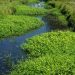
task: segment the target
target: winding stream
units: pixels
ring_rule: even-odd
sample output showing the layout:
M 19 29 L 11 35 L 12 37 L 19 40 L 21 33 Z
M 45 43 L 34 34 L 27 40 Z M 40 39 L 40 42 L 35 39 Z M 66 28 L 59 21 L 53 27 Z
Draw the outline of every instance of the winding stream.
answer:
M 6 60 L 5 59 L 9 57 L 10 57 L 13 63 L 15 63 L 19 60 L 25 58 L 26 58 L 26 54 L 22 52 L 22 49 L 21 51 L 20 46 L 25 40 L 26 39 L 36 35 L 40 35 L 39 34 L 51 31 L 51 27 L 47 24 L 47 22 L 42 19 L 44 17 L 39 16 L 35 18 L 39 18 L 39 19 L 44 21 L 45 23 L 45 25 L 36 30 L 35 30 L 24 35 L 10 38 L 6 38 L 2 40 L 0 40 L 0 75 L 6 75 L 7 71 L 8 73 L 9 67 L 7 67 L 6 63 L 5 65 Z M 43 2 L 41 3 L 40 3 L 32 5 L 33 6 L 37 7 L 41 7 L 42 9 L 43 5 L 44 2 Z M 42 4 L 42 5 L 41 6 L 41 4 Z

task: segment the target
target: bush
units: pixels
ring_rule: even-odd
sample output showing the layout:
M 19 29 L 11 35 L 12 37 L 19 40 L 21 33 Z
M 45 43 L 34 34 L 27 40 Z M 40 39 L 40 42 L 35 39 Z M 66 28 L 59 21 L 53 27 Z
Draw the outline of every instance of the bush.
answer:
M 68 29 L 68 21 L 67 21 L 65 16 L 61 14 L 59 10 L 55 8 L 53 9 L 51 9 L 49 15 L 48 13 L 46 17 L 50 25 L 56 29 Z
M 65 54 L 74 55 L 75 53 L 75 41 L 74 43 L 75 39 L 75 34 L 72 32 L 63 32 L 59 31 L 61 32 L 53 32 L 45 33 L 39 36 L 35 36 L 27 40 L 28 41 L 21 46 L 21 47 L 23 50 L 23 51 L 27 52 L 28 55 L 32 57 L 37 57 L 48 54 L 56 54 L 54 55 L 61 54 Z
M 20 16 L 11 15 L 7 16 L 3 16 L 5 17 L 0 16 L 0 38 L 7 37 L 7 36 L 11 36 L 20 35 L 30 31 L 31 30 L 33 30 L 43 25 L 44 23 L 38 19 L 34 17 L 24 16 Z
M 26 62 L 22 61 L 18 64 L 16 65 L 14 69 L 13 69 L 9 75 L 75 75 L 75 56 L 71 55 L 73 56 L 65 55 L 56 55 L 58 56 L 54 55 L 49 55 L 51 56 L 47 55 L 46 56 L 40 57 L 34 60 L 35 59 L 24 61 Z
M 43 15 L 47 13 L 48 11 L 48 10 L 41 8 L 36 8 L 24 5 L 19 5 L 21 6 L 17 6 L 16 9 L 16 13 L 14 14 L 19 15 Z

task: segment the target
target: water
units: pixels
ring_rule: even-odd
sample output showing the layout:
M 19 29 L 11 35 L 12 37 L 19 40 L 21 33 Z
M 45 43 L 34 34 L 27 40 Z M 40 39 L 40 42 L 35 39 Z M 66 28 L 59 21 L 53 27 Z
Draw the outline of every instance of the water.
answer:
M 30 6 L 38 8 L 44 8 L 45 2 L 41 1 L 43 2 L 38 3 L 30 4 Z
M 2 40 L 0 40 L 0 75 L 6 75 L 6 74 L 9 70 L 9 68 L 6 64 L 5 62 L 8 61 L 6 59 L 10 59 L 11 58 L 11 60 L 14 64 L 15 63 L 19 60 L 25 58 L 23 59 L 27 58 L 26 54 L 22 52 L 21 48 L 20 50 L 20 45 L 27 39 L 33 36 L 38 35 L 42 33 L 48 32 L 51 31 L 51 27 L 47 24 L 47 22 L 43 20 L 45 23 L 45 25 L 41 27 L 40 28 L 28 33 L 24 35 L 10 38 L 6 38 Z M 39 18 L 41 21 L 42 19 L 42 17 L 40 16 L 36 17 Z M 42 4 L 40 3 L 38 4 L 37 5 L 38 8 L 39 4 Z M 36 6 L 35 4 L 34 6 Z M 43 7 L 42 5 L 41 7 Z M 10 58 L 9 58 L 9 57 L 10 57 Z

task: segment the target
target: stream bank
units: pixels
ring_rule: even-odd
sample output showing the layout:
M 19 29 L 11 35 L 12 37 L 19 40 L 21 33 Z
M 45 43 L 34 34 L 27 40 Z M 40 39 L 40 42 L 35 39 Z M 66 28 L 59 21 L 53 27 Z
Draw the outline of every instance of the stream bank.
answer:
M 41 27 L 36 30 L 30 32 L 24 35 L 10 38 L 7 38 L 0 40 L 0 75 L 4 75 L 9 72 L 10 68 L 9 65 L 11 66 L 13 64 L 10 64 L 10 62 L 15 64 L 16 62 L 17 64 L 17 61 L 24 59 L 28 58 L 27 57 L 27 55 L 23 52 L 21 51 L 20 46 L 25 40 L 33 36 L 39 35 L 39 34 L 51 31 L 51 27 L 52 26 L 48 25 L 47 21 L 45 21 L 45 18 L 44 20 L 42 16 L 39 16 L 35 18 L 38 18 L 46 23 L 45 24 L 45 25 Z M 40 3 L 39 3 L 32 6 L 36 6 L 42 8 L 44 7 L 43 3 L 45 3 L 44 2 Z M 6 60 L 8 64 L 8 65 L 7 67 Z M 7 60 L 9 60 L 9 63 L 8 62 Z

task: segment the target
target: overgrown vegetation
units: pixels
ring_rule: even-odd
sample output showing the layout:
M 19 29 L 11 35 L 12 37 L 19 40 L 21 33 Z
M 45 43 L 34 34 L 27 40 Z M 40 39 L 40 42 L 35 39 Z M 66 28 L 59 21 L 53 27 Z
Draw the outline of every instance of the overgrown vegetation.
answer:
M 44 33 L 39 35 L 37 35 L 33 37 L 26 40 L 24 41 L 26 42 L 21 45 L 21 49 L 28 55 L 28 59 L 24 61 L 25 60 L 18 62 L 20 63 L 16 64 L 12 70 L 9 75 L 75 75 L 75 33 L 73 32 L 68 31 L 64 32 L 60 31 L 56 32 L 53 31 L 53 32 Z M 48 23 L 56 28 L 56 27 L 59 28 L 63 29 L 72 28 L 73 31 L 75 31 L 75 11 L 74 6 L 75 8 L 75 2 L 72 0 L 43 0 L 47 3 L 46 4 L 45 8 L 35 8 L 27 5 L 30 4 L 31 4 L 39 2 L 39 0 L 0 0 L 0 34 L 0 38 L 3 38 L 13 36 L 21 35 L 33 30 L 45 24 L 43 22 L 36 18 L 31 16 L 45 15 L 45 21 L 47 17 L 47 19 Z M 9 60 L 8 62 L 10 62 Z M 10 64 L 9 65 L 10 67 Z
M 74 61 L 75 57 L 75 56 L 71 55 L 72 56 L 66 55 L 56 55 L 58 56 L 54 55 L 45 55 L 47 56 L 40 57 L 36 59 L 28 60 L 24 62 L 23 61 L 16 65 L 14 69 L 11 73 L 10 75 L 74 75 L 75 73 L 75 62 L 74 64 L 75 60 Z
M 45 33 L 39 36 L 35 36 L 27 40 L 27 43 L 26 43 L 22 45 L 22 49 L 29 54 L 32 58 L 25 61 L 20 61 L 19 64 L 16 65 L 10 73 L 10 75 L 57 75 L 55 74 L 60 75 L 58 74 L 65 75 L 63 74 L 68 75 L 73 75 L 75 74 L 74 69 L 75 71 L 75 62 L 74 64 L 75 60 L 74 61 L 75 57 L 75 41 L 74 43 L 75 39 L 75 33 L 71 32 L 63 32 L 59 31 L 61 32 L 53 32 Z M 34 58 L 37 57 L 39 58 Z
M 14 14 L 19 15 L 37 15 L 35 16 L 39 15 L 43 15 L 47 13 L 49 11 L 47 9 L 39 8 L 29 7 L 31 6 L 19 5 L 21 6 L 17 6 L 16 9 L 16 13 Z
M 65 2 L 64 0 L 57 0 L 57 1 L 52 1 L 50 0 L 47 2 L 47 7 L 48 9 L 54 9 L 54 8 L 60 11 L 58 12 L 57 13 L 61 13 L 61 17 L 63 15 L 64 16 L 64 20 L 66 20 L 68 22 L 66 25 L 70 28 L 72 28 L 73 31 L 75 30 L 75 26 L 74 23 L 75 23 L 74 15 L 75 16 L 75 10 L 74 7 L 75 7 L 75 2 L 71 0 L 66 0 Z M 63 18 L 60 19 L 59 17 L 59 14 L 57 14 L 58 17 L 57 18 L 56 20 L 58 20 L 60 22 L 61 19 L 62 19 L 63 25 L 65 25 L 63 21 Z M 52 12 L 53 15 L 53 12 L 55 12 L 54 14 L 56 14 L 56 10 Z M 62 23 L 60 23 L 62 25 Z M 51 14 L 50 15 L 51 15 Z M 56 15 L 55 15 L 56 16 Z M 54 17 L 55 18 L 55 17 Z M 53 20 L 54 21 L 54 20 Z
M 11 36 L 13 36 L 14 34 L 14 36 L 23 34 L 30 31 L 31 30 L 33 30 L 43 25 L 44 23 L 38 19 L 34 17 L 24 16 L 20 16 L 11 15 L 7 16 L 3 16 L 5 17 L 1 16 L 0 23 L 0 38 Z
M 48 54 L 56 54 L 54 55 L 61 54 L 68 54 L 73 55 L 75 52 L 75 44 L 74 40 L 75 42 L 75 37 L 74 33 L 70 32 L 49 32 L 51 33 L 46 33 L 39 36 L 36 36 L 27 40 L 27 43 L 24 43 L 22 46 L 23 51 L 27 52 L 30 56 L 35 57 L 36 57 Z
M 24 0 L 22 0 L 18 1 L 20 0 L 8 1 L 10 0 L 6 1 L 6 0 L 1 2 L 4 2 L 0 4 L 0 14 L 3 15 L 15 15 L 13 14 L 18 15 L 43 15 L 47 13 L 48 11 L 48 10 L 43 8 L 41 9 L 42 8 L 37 8 L 29 6 L 28 5 L 29 2 L 30 4 L 34 2 L 36 2 L 36 0 L 26 0 L 28 1 Z M 26 4 L 24 4 L 20 1 L 26 1 Z M 37 1 L 38 1 L 39 0 L 37 0 Z
M 60 30 L 64 29 L 62 30 L 67 29 L 68 29 L 68 23 L 65 16 L 61 14 L 59 10 L 56 8 L 54 8 L 50 10 L 50 13 L 47 13 L 49 14 L 44 17 L 47 18 L 48 23 L 54 27 L 56 29 L 62 29 Z

